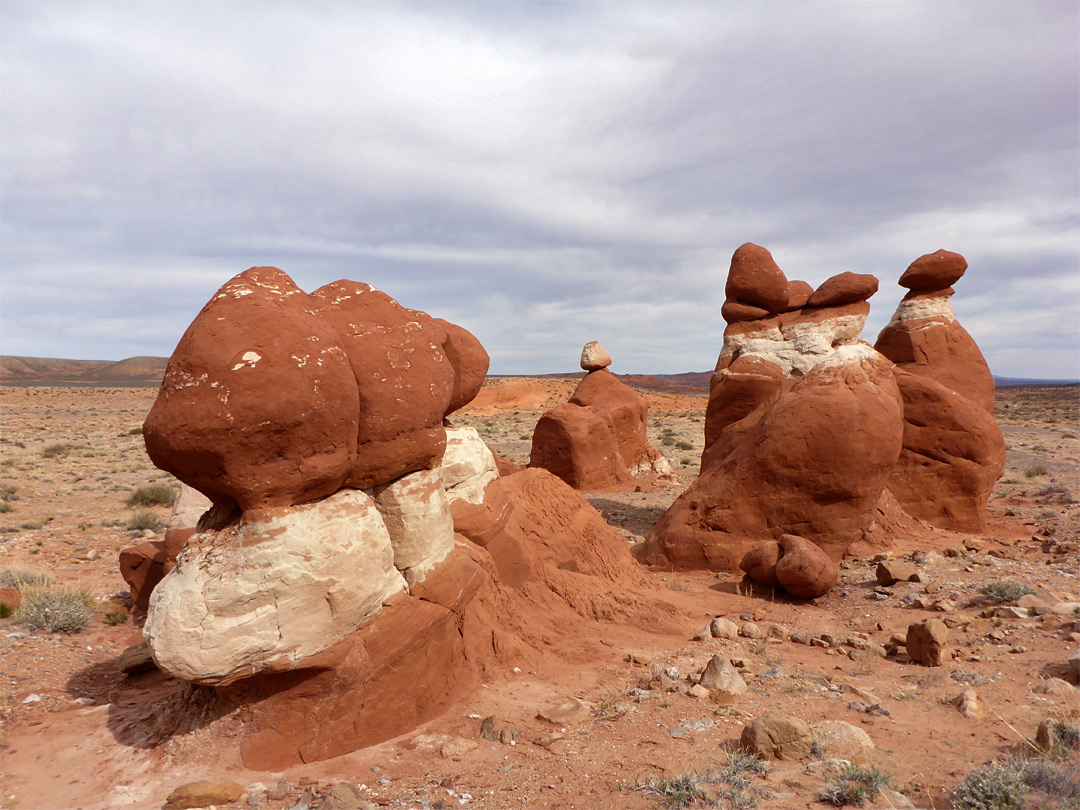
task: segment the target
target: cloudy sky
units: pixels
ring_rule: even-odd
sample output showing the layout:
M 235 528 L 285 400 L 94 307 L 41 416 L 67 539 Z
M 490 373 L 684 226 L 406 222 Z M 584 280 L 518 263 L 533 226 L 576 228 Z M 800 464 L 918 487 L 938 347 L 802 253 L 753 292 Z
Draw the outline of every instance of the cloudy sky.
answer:
M 952 301 L 997 375 L 1034 378 L 1080 377 L 1080 5 L 1076 2 L 465 3 L 257 2 L 16 2 L 0 1 L 0 350 L 6 354 L 94 359 L 169 354 L 192 318 L 223 282 L 252 265 L 278 265 L 309 291 L 341 277 L 369 282 L 406 304 L 465 325 L 488 347 L 494 374 L 573 371 L 583 342 L 597 338 L 610 350 L 616 372 L 667 373 L 712 369 L 722 342 L 724 283 L 731 253 L 748 240 L 768 247 L 788 276 L 815 284 L 840 271 L 871 272 L 882 280 L 864 336 L 873 341 L 902 295 L 895 281 L 914 258 L 942 247 L 965 254 L 970 266 Z

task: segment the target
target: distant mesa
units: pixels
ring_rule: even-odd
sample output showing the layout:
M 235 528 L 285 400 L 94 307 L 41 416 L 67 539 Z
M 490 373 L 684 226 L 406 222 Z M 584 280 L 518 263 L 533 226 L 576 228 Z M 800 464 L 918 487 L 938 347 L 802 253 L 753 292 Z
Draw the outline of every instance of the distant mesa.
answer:
M 766 249 L 747 243 L 732 256 L 724 315 L 729 323 L 710 387 L 700 476 L 660 519 L 640 554 L 644 560 L 670 567 L 734 570 L 740 563 L 772 585 L 782 548 L 773 540 L 794 536 L 790 549 L 810 541 L 835 562 L 846 554 L 884 547 L 891 541 L 876 525 L 877 518 L 905 511 L 937 528 L 982 532 L 989 493 L 1004 469 L 1004 441 L 992 415 L 994 382 L 983 358 L 949 306 L 950 287 L 967 267 L 961 255 L 942 251 L 919 258 L 902 278 L 914 287 L 872 347 L 860 337 L 878 281 L 867 274 L 841 273 L 827 280 L 808 296 L 803 282 L 786 284 L 789 305 L 805 299 L 802 308 L 779 307 L 783 273 Z
M 308 295 L 278 268 L 260 267 L 243 272 L 218 290 L 180 339 L 142 433 L 152 460 L 186 484 L 165 539 L 123 550 L 120 565 L 137 605 L 145 607 L 144 636 L 157 667 L 190 684 L 147 712 L 146 733 L 154 741 L 186 728 L 212 704 L 217 715 L 236 713 L 242 762 L 252 770 L 275 770 L 332 757 L 400 735 L 440 715 L 496 666 L 529 666 L 549 640 L 600 616 L 631 626 L 669 627 L 665 605 L 647 594 L 648 580 L 621 538 L 579 494 L 546 470 L 528 469 L 500 476 L 496 459 L 474 429 L 454 426 L 448 417 L 475 397 L 485 378 L 489 357 L 476 338 L 460 327 L 408 308 L 366 284 L 340 280 Z
M 169 358 L 142 356 L 117 361 L 71 360 L 66 359 L 29 357 L 6 355 L 0 358 L 0 382 L 8 384 L 32 384 L 89 386 L 94 385 L 104 386 L 109 385 L 147 387 L 160 385 Z
M 587 491 L 611 491 L 633 485 L 636 480 L 659 476 L 672 476 L 671 468 L 663 455 L 647 441 L 648 402 L 615 376 L 606 368 L 612 363 L 609 354 L 597 341 L 585 344 L 581 357 L 581 366 L 588 371 L 567 402 L 543 414 L 534 429 L 529 466 L 546 469 L 576 489 Z

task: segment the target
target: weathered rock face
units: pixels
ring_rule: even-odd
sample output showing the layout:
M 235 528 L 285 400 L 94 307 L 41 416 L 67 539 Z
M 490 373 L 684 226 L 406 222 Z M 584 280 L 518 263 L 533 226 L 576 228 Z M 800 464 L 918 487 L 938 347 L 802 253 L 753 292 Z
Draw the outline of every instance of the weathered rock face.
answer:
M 904 405 L 903 449 L 889 479 L 888 488 L 908 513 L 940 528 L 969 532 L 980 532 L 986 529 L 986 508 L 996 482 L 1003 474 L 1006 452 L 1003 434 L 992 416 L 976 404 L 928 378 L 897 369 L 895 375 Z
M 444 488 L 451 503 L 463 500 L 473 504 L 482 504 L 487 485 L 498 477 L 497 464 L 495 457 L 474 428 L 466 427 L 447 427 L 446 432 L 446 447 L 440 468 Z
M 182 679 L 205 684 L 225 684 L 259 672 L 295 669 L 306 659 L 334 645 L 380 611 L 383 602 L 406 585 L 394 564 L 394 554 L 389 534 L 373 501 L 361 491 L 345 490 L 318 503 L 295 507 L 249 511 L 234 528 L 194 535 L 172 570 L 151 594 L 144 632 L 159 668 Z
M 345 483 L 353 488 L 368 488 L 410 472 L 437 466 L 446 442 L 441 420 L 451 406 L 454 389 L 454 370 L 443 349 L 447 333 L 426 314 L 408 310 L 385 294 L 363 283 L 338 280 L 311 293 L 321 317 L 339 333 L 357 383 L 359 405 L 356 461 Z
M 648 442 L 646 434 L 648 406 L 645 400 L 601 366 L 584 377 L 568 402 L 545 413 L 538 421 L 534 432 L 529 466 L 547 469 L 576 489 L 598 491 L 620 488 L 632 482 L 635 478 L 653 473 L 661 475 L 670 474 L 671 470 L 661 453 Z M 588 343 L 581 362 L 590 350 Z
M 454 531 L 449 502 L 440 470 L 424 470 L 408 474 L 374 489 L 374 501 L 389 535 L 393 551 L 394 565 L 403 575 L 410 588 L 423 581 L 427 573 L 450 554 L 454 546 Z
M 657 523 L 644 550 L 648 560 L 658 553 L 674 565 L 732 570 L 746 553 L 779 530 L 812 540 L 834 560 L 870 526 L 877 502 L 899 454 L 902 440 L 901 400 L 889 363 L 869 347 L 856 345 L 840 348 L 826 361 L 821 362 L 756 417 L 754 423 L 724 456 L 703 462 L 702 474 Z
M 246 509 L 298 504 L 331 494 L 341 486 L 356 460 L 356 432 L 359 416 L 358 391 L 340 336 L 318 313 L 310 298 L 277 268 L 252 268 L 223 285 L 183 335 L 169 362 L 157 400 L 145 422 L 143 433 L 150 460 L 217 503 Z

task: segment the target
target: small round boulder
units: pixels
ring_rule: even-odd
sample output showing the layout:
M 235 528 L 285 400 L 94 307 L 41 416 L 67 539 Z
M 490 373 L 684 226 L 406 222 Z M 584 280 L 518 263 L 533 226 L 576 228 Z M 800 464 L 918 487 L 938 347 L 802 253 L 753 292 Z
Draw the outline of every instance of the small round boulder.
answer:
M 612 360 L 609 354 L 599 342 L 595 341 L 589 341 L 583 348 L 580 360 L 580 365 L 583 370 L 590 371 L 594 371 L 611 366 Z

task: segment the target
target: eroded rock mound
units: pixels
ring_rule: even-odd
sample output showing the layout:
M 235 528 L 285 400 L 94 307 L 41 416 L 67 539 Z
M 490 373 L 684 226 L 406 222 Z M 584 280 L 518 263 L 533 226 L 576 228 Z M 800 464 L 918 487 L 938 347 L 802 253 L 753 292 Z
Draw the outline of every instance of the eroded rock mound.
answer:
M 242 759 L 249 768 L 273 770 L 330 757 L 404 733 L 446 710 L 492 668 L 537 657 L 536 650 L 582 622 L 603 620 L 671 630 L 671 607 L 657 601 L 623 540 L 579 494 L 545 470 L 530 469 L 500 478 L 496 459 L 474 429 L 452 427 L 444 417 L 470 401 L 483 383 L 488 356 L 476 339 L 462 328 L 406 308 L 368 285 L 339 281 L 308 297 L 274 268 L 255 268 L 225 285 L 192 324 L 175 355 L 143 434 L 156 462 L 210 499 L 197 504 L 187 489 L 165 543 L 140 545 L 122 553 L 122 567 L 137 599 L 148 607 L 143 633 L 157 666 L 188 685 L 147 710 L 145 737 L 159 739 L 225 714 L 238 719 Z M 614 431 L 640 419 L 635 404 L 604 381 L 583 387 L 579 409 L 603 412 L 616 454 L 639 462 L 634 444 Z
M 772 538 L 786 533 L 806 539 L 834 562 L 850 550 L 881 546 L 883 539 L 873 524 L 884 513 L 898 526 L 904 511 L 942 529 L 981 531 L 987 498 L 1002 469 L 1005 448 L 991 414 L 994 383 L 972 339 L 956 323 L 947 299 L 966 266 L 962 256 L 941 251 L 915 261 L 901 281 L 913 288 L 873 349 L 860 337 L 878 281 L 867 274 L 840 273 L 811 291 L 805 282 L 786 282 L 786 304 L 780 305 L 781 272 L 765 249 L 745 244 L 733 256 L 723 313 L 729 324 L 711 383 L 700 476 L 658 522 L 641 554 L 646 562 L 733 570 L 739 563 L 757 582 L 778 587 L 783 550 Z M 814 593 L 822 587 L 790 557 L 793 592 Z
M 543 414 L 534 430 L 529 467 L 545 468 L 576 489 L 588 491 L 601 491 L 622 488 L 647 475 L 670 475 L 671 468 L 660 452 L 649 443 L 646 436 L 648 408 L 646 400 L 616 378 L 606 367 L 611 362 L 608 354 L 596 341 L 586 344 L 582 354 L 582 368 L 591 368 L 567 402 Z

